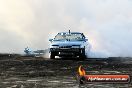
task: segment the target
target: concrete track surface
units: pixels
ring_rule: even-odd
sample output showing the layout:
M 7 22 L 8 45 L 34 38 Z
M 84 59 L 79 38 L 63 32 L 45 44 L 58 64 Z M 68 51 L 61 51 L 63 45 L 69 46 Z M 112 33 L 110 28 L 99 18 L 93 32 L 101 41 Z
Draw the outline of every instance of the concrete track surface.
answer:
M 84 61 L 79 60 L 74 58 L 69 58 L 61 59 L 51 60 L 47 58 L 43 58 L 39 57 L 38 58 L 30 57 L 10 56 L 10 55 L 6 57 L 4 56 L 0 57 L 0 88 L 132 88 L 132 83 L 126 84 L 116 84 L 96 83 L 91 83 L 83 85 L 80 85 L 78 82 L 76 77 L 78 68 L 82 64 L 85 69 L 87 74 L 130 74 L 131 77 L 132 75 L 132 58 L 114 57 L 108 58 L 90 58 Z

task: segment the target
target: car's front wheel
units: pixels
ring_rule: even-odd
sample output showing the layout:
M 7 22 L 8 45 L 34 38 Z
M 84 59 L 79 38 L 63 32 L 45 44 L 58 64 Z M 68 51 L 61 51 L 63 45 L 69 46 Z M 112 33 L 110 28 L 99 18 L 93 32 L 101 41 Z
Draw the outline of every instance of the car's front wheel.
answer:
M 82 50 L 79 57 L 81 58 L 79 59 L 85 60 L 86 58 L 85 52 L 85 48 L 83 49 Z
M 53 52 L 51 52 L 50 57 L 50 59 L 55 59 L 55 53 Z

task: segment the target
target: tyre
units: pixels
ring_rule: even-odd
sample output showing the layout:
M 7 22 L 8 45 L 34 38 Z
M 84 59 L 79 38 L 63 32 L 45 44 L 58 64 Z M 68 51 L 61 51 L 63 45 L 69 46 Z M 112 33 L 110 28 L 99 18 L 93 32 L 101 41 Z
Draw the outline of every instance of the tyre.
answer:
M 81 60 L 85 60 L 86 58 L 85 52 L 85 48 L 83 49 L 82 50 L 79 57 L 80 57 Z
M 55 53 L 53 52 L 51 52 L 50 57 L 50 59 L 55 59 Z

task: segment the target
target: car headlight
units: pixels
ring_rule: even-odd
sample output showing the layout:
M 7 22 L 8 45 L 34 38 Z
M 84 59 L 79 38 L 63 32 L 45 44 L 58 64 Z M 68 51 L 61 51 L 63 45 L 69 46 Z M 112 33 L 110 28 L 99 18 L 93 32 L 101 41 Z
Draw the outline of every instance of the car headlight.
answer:
M 80 45 L 73 45 L 72 48 L 80 48 Z
M 59 45 L 52 45 L 51 48 L 59 48 Z

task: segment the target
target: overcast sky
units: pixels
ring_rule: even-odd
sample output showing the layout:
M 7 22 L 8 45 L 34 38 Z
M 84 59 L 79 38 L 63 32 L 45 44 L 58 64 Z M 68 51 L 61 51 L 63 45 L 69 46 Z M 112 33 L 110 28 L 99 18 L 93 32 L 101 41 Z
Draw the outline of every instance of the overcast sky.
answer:
M 58 32 L 67 31 L 71 28 L 71 31 L 83 32 L 88 38 L 92 46 L 92 51 L 93 53 L 104 54 L 108 56 L 132 56 L 132 47 L 131 49 L 132 43 L 132 1 L 130 0 L 0 0 L 0 52 L 15 53 L 19 53 L 23 52 L 23 49 L 28 46 L 33 49 L 44 49 L 48 48 L 48 43 L 49 45 L 48 39 L 53 37 Z

